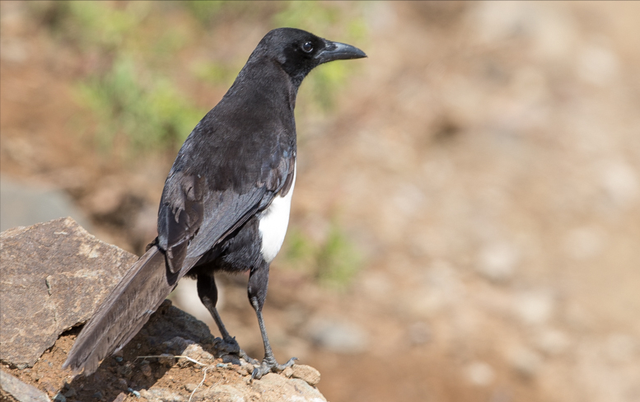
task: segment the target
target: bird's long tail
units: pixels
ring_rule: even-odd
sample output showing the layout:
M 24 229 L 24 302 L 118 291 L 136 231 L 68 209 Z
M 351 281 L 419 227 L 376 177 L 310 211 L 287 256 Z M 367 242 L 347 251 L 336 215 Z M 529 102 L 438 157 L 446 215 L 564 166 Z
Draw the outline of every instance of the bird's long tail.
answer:
M 174 288 L 179 274 L 168 276 L 169 272 L 165 267 L 165 255 L 154 245 L 133 265 L 97 310 L 78 336 L 62 368 L 70 367 L 75 373 L 84 370 L 85 376 L 93 373 L 99 365 L 101 360 L 126 345 L 137 333 L 148 320 L 151 314 L 155 311 Z

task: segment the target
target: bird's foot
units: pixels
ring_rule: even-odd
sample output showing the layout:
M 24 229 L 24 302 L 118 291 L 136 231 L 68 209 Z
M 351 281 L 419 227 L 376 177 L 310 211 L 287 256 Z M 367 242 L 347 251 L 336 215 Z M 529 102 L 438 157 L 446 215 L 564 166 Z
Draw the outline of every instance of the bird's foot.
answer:
M 261 363 L 256 359 L 252 358 L 242 349 L 240 347 L 238 343 L 234 337 L 228 336 L 230 337 L 224 337 L 220 340 L 216 346 L 218 351 L 221 355 L 232 356 L 238 356 L 229 360 L 235 364 L 239 364 L 238 357 L 244 360 L 254 366 L 259 366 Z
M 268 356 L 263 359 L 262 363 L 258 364 L 254 364 L 254 369 L 250 380 L 259 379 L 266 374 L 273 372 L 280 372 L 293 365 L 297 359 L 296 357 L 291 358 L 287 363 L 280 365 L 272 356 Z

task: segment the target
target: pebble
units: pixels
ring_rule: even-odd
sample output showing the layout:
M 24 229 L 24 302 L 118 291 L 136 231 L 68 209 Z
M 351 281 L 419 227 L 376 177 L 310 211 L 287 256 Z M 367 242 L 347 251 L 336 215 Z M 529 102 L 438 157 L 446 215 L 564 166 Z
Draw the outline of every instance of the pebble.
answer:
M 128 384 L 126 379 L 122 378 L 118 379 L 118 386 L 122 389 L 128 389 Z
M 66 402 L 67 400 L 67 398 L 61 393 L 57 393 L 59 394 L 56 394 L 53 400 L 55 402 Z
M 555 302 L 551 292 L 543 289 L 539 290 L 534 290 L 523 292 L 516 297 L 513 307 L 518 318 L 526 324 L 532 325 L 545 323 L 550 319 L 554 312 L 555 308 Z
M 166 367 L 170 368 L 171 367 L 175 364 L 175 359 L 173 355 L 167 354 L 161 354 L 158 358 L 158 362 Z
M 525 378 L 531 378 L 536 376 L 539 372 L 542 365 L 542 360 L 540 356 L 532 350 L 525 348 L 519 348 L 511 352 L 509 359 L 513 370 Z
M 194 343 L 192 340 L 188 340 L 178 336 L 176 336 L 170 340 L 162 343 L 162 344 L 170 353 L 177 354 L 186 354 L 184 353 L 188 347 Z
M 430 328 L 428 324 L 424 322 L 420 321 L 414 323 L 409 326 L 408 331 L 408 337 L 413 345 L 421 345 L 429 342 L 432 338 L 432 333 Z
M 147 377 L 151 377 L 152 373 L 152 371 L 150 366 L 147 361 L 146 364 L 142 364 L 140 368 L 141 371 L 143 375 Z
M 313 341 L 319 346 L 336 353 L 345 354 L 355 354 L 363 352 L 368 349 L 368 338 L 367 333 L 358 326 L 352 323 L 343 322 L 338 320 L 318 318 L 310 322 L 307 332 Z
M 300 365 L 296 364 L 291 367 L 292 371 L 291 375 L 292 377 L 301 379 L 306 382 L 310 385 L 315 386 L 320 382 L 321 376 L 320 372 L 314 368 L 310 366 L 306 365 Z
M 515 247 L 507 243 L 495 243 L 487 246 L 482 249 L 478 258 L 476 269 L 478 273 L 487 279 L 493 282 L 500 283 L 504 282 L 512 278 L 515 272 L 520 259 L 519 253 Z
M 491 384 L 495 378 L 495 372 L 492 367 L 488 364 L 484 362 L 480 361 L 476 361 L 469 364 L 465 369 L 465 373 L 467 378 L 471 384 L 479 386 L 487 386 Z
M 64 396 L 68 398 L 74 397 L 77 394 L 75 388 L 71 387 L 65 393 L 64 391 Z
M 292 378 L 291 377 L 293 374 L 293 369 L 290 367 L 288 367 L 284 370 L 283 370 L 282 374 L 288 378 Z
M 181 355 L 186 356 L 203 364 L 211 364 L 216 358 L 210 353 L 202 349 L 202 345 L 191 343 L 182 351 Z M 181 359 L 180 364 L 193 364 L 186 359 Z
M 537 334 L 534 339 L 534 342 L 537 348 L 546 355 L 558 355 L 565 351 L 570 346 L 570 338 L 563 332 L 555 329 L 545 328 Z

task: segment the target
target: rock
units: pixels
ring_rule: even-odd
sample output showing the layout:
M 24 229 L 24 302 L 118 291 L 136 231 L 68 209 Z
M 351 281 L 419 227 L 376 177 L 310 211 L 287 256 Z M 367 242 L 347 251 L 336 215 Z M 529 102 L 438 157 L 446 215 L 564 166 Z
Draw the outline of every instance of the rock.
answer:
M 86 319 L 99 300 L 87 300 L 86 292 L 106 293 L 136 258 L 128 253 L 98 241 L 69 218 L 2 233 L 1 251 L 3 268 L 2 353 L 11 358 L 8 362 L 36 361 L 30 375 L 21 375 L 17 364 L 1 373 L 0 400 L 35 401 L 50 401 L 47 395 L 55 395 L 60 402 L 70 397 L 73 401 L 104 400 L 117 402 L 138 397 L 142 400 L 175 402 L 213 400 L 228 401 L 278 401 L 287 400 L 320 402 L 325 400 L 318 390 L 310 384 L 317 384 L 321 375 L 311 367 L 298 365 L 290 369 L 290 378 L 277 374 L 269 374 L 250 383 L 247 378 L 254 368 L 240 360 L 241 365 L 220 364 L 218 359 L 225 354 L 220 341 L 212 336 L 207 325 L 175 307 L 166 299 L 137 335 L 115 356 L 106 358 L 91 377 L 75 376 L 69 384 L 60 377 L 60 367 L 74 334 L 66 333 L 41 356 L 47 343 L 37 339 L 52 336 L 53 342 L 61 331 Z M 3 305 L 6 294 L 26 306 Z M 210 381 L 215 371 L 225 382 Z M 20 318 L 26 315 L 37 317 L 26 324 Z M 197 364 L 175 356 L 187 356 L 201 363 Z M 40 351 L 25 352 L 27 344 Z M 29 306 L 39 306 L 47 315 L 35 309 L 29 310 Z M 17 325 L 17 335 L 6 336 Z M 31 386 L 13 376 L 18 375 Z
M 361 328 L 353 324 L 325 318 L 312 319 L 307 331 L 314 343 L 321 347 L 336 353 L 347 354 L 353 354 L 360 353 L 366 350 L 368 346 L 368 336 Z
M 308 384 L 313 386 L 317 385 L 320 381 L 321 376 L 319 371 L 312 367 L 307 365 L 300 365 L 296 364 L 292 367 L 292 371 L 291 375 L 292 377 L 301 379 L 308 383 Z
M 509 361 L 513 370 L 524 378 L 531 378 L 536 376 L 539 372 L 542 366 L 543 361 L 537 353 L 527 348 L 519 347 L 510 352 L 509 356 Z
M 408 329 L 408 338 L 413 345 L 421 345 L 429 342 L 432 338 L 432 334 L 431 330 L 429 326 L 426 322 L 419 321 L 410 325 Z
M 140 395 L 150 401 L 175 402 L 182 402 L 186 399 L 175 392 L 165 388 L 152 388 L 154 389 L 140 391 Z
M 25 383 L 10 374 L 0 370 L 0 400 L 15 400 L 19 402 L 49 402 L 50 400 L 46 394 L 33 386 Z
M 516 300 L 513 306 L 516 315 L 524 324 L 533 325 L 542 324 L 548 321 L 553 315 L 555 308 L 555 301 L 552 292 L 542 289 L 538 290 L 532 290 L 523 292 L 516 296 Z
M 215 358 L 212 354 L 208 352 L 203 350 L 202 346 L 198 344 L 190 344 L 183 350 L 182 355 L 190 358 L 203 364 L 212 364 Z
M 3 280 L 0 284 L 0 291 L 3 296 L 2 316 L 0 323 L 0 360 L 15 366 L 25 364 L 31 367 L 41 354 L 52 345 L 61 333 L 86 321 L 132 263 L 138 260 L 136 256 L 114 246 L 104 243 L 88 233 L 71 218 L 63 218 L 25 228 L 16 228 L 0 233 L 0 252 Z M 32 317 L 28 321 L 22 317 Z
M 471 384 L 479 386 L 486 386 L 491 384 L 495 378 L 495 372 L 492 367 L 488 364 L 484 362 L 480 361 L 474 361 L 464 368 L 465 373 L 467 378 Z
M 503 282 L 508 280 L 514 275 L 519 259 L 519 253 L 515 247 L 506 243 L 496 243 L 487 246 L 481 250 L 476 269 L 482 276 L 494 282 Z
M 313 387 L 306 382 L 300 379 L 288 379 L 281 375 L 271 373 L 266 375 L 259 381 L 255 381 L 251 384 L 251 388 L 258 393 L 259 393 L 263 402 L 276 402 L 289 400 L 293 400 L 319 402 L 326 400 L 315 387 Z
M 71 216 L 79 222 L 83 227 L 89 227 L 85 216 L 74 204 L 68 194 L 59 189 L 49 189 L 15 180 L 4 175 L 1 177 L 2 189 L 0 193 L 0 231 L 20 226 L 28 226 L 58 218 Z

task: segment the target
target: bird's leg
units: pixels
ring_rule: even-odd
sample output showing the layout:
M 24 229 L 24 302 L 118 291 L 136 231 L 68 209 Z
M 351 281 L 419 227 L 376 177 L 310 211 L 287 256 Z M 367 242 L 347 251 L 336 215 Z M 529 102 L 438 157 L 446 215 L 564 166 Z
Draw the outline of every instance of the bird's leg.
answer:
M 228 333 L 216 308 L 218 292 L 213 274 L 199 274 L 197 277 L 197 284 L 198 294 L 204 306 L 208 309 L 214 320 L 221 334 L 223 342 L 223 350 L 230 354 L 236 354 L 252 364 L 259 364 L 259 362 L 255 359 L 250 358 L 239 346 L 235 338 Z
M 261 266 L 255 269 L 251 270 L 248 288 L 248 294 L 250 302 L 256 313 L 261 334 L 264 346 L 265 354 L 264 358 L 261 364 L 255 366 L 251 379 L 259 379 L 264 375 L 272 371 L 277 372 L 281 371 L 293 365 L 296 359 L 295 357 L 291 358 L 287 363 L 281 365 L 276 362 L 267 334 L 262 314 L 262 310 L 266 297 L 268 282 L 269 266 L 265 261 Z

